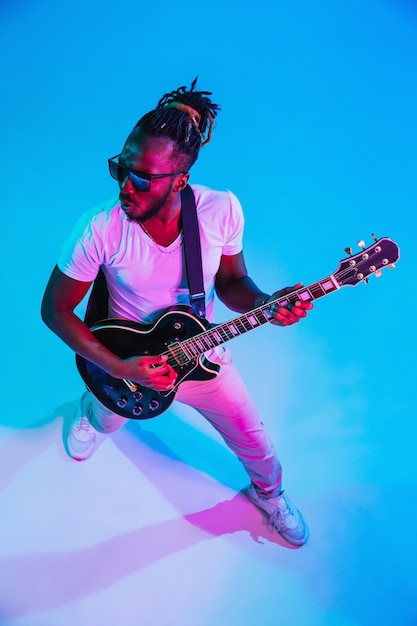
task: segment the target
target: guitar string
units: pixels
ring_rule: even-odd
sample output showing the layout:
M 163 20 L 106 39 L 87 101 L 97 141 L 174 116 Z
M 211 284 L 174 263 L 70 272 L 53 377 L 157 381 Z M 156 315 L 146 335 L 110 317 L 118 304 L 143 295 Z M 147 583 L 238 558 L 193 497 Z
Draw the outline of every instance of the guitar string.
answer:
M 274 301 L 254 309 L 238 318 L 225 322 L 213 328 L 208 329 L 177 344 L 173 344 L 168 351 L 163 354 L 168 354 L 168 361 L 170 365 L 174 365 L 181 364 L 182 358 L 184 354 L 188 362 L 192 361 L 205 352 L 255 328 L 267 322 L 270 318 L 264 313 Z M 280 299 L 283 305 L 287 299 L 291 304 L 291 300 L 296 301 L 299 294 L 304 291 L 308 291 L 313 300 L 317 299 L 337 289 L 336 285 L 333 289 L 326 291 L 321 284 L 332 280 L 329 276 L 315 283 L 291 293 L 286 298 Z M 352 268 L 350 266 L 338 274 L 341 278 L 348 275 Z M 190 357 L 186 350 L 188 346 L 196 350 L 197 354 L 195 354 Z M 253 325 L 249 319 L 250 314 L 259 322 Z M 233 325 L 236 330 L 236 335 L 229 327 Z M 220 341 L 216 340 L 215 336 L 216 332 L 220 338 Z M 316 289 L 320 290 L 317 295 L 313 294 Z M 205 341 L 210 342 L 215 345 L 206 345 Z M 239 330 L 239 325 L 243 326 L 243 330 Z M 201 347 L 198 342 L 202 343 L 202 349 Z M 279 297 L 276 302 L 280 301 Z
M 205 352 L 222 344 L 271 320 L 265 313 L 272 304 L 281 302 L 283 306 L 287 302 L 296 301 L 299 294 L 305 291 L 309 293 L 313 301 L 336 290 L 337 289 L 332 280 L 331 275 L 317 282 L 288 294 L 288 296 L 271 302 L 256 308 L 237 318 L 228 321 L 208 329 L 177 344 L 172 344 L 167 352 L 161 353 L 168 356 L 168 364 L 173 365 L 184 364 L 183 361 L 184 354 L 187 362 L 193 361 Z M 353 267 L 351 265 L 337 273 L 338 278 L 343 280 L 352 271 Z M 323 284 L 330 281 L 335 287 L 326 291 L 323 286 Z M 248 316 L 254 317 L 258 323 L 253 325 Z M 235 334 L 231 329 L 231 325 L 236 330 Z M 216 339 L 216 333 L 219 337 L 220 341 Z M 243 331 L 238 327 L 243 326 Z M 197 353 L 193 354 L 193 350 Z

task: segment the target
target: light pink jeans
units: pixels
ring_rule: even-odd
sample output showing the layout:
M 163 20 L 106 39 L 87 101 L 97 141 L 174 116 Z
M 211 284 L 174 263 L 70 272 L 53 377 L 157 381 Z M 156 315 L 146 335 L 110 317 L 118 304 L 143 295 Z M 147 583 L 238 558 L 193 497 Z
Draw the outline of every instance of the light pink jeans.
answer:
M 211 360 L 221 364 L 220 374 L 209 381 L 187 381 L 181 384 L 176 395 L 176 400 L 192 407 L 205 417 L 220 434 L 228 446 L 237 456 L 246 470 L 252 482 L 260 493 L 266 496 L 276 496 L 281 490 L 282 469 L 273 444 L 261 420 L 257 409 L 239 373 L 231 361 L 230 352 L 226 349 L 222 355 Z M 102 405 L 91 393 L 91 412 L 89 416 L 92 425 L 99 431 L 108 433 L 116 431 L 129 420 L 114 413 Z

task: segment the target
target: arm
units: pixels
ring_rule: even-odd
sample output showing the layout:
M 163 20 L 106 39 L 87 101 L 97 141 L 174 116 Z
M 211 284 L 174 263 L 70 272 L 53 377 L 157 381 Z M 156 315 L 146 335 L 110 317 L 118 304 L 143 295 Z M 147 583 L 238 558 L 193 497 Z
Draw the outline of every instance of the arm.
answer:
M 238 254 L 230 256 L 222 256 L 220 264 L 215 281 L 215 287 L 217 295 L 222 302 L 231 309 L 243 313 L 260 306 L 268 297 L 275 298 L 287 294 L 302 286 L 301 283 L 294 286 L 286 288 L 276 292 L 271 296 L 259 289 L 253 281 L 248 275 L 242 252 Z M 278 325 L 289 325 L 294 323 L 306 316 L 306 311 L 312 308 L 312 303 L 297 301 L 293 307 L 274 307 L 274 323 Z
M 86 294 L 91 284 L 75 280 L 65 275 L 55 266 L 46 288 L 42 303 L 41 314 L 44 322 L 55 333 L 71 348 L 81 356 L 94 363 L 114 377 L 121 379 L 125 378 L 154 389 L 164 390 L 172 387 L 176 377 L 174 370 L 165 362 L 167 357 L 154 356 L 150 357 L 132 357 L 128 359 L 121 359 L 105 347 L 74 312 L 75 307 L 79 304 Z

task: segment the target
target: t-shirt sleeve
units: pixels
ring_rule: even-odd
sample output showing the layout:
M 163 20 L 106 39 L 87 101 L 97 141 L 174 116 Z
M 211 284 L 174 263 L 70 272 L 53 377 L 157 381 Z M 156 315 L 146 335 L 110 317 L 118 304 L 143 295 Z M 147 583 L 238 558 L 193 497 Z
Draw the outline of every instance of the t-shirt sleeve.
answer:
M 68 276 L 78 281 L 87 282 L 93 281 L 96 277 L 103 259 L 103 250 L 104 252 L 103 238 L 101 234 L 97 217 L 92 219 L 91 212 L 87 212 L 81 217 L 75 226 L 70 236 L 65 243 L 58 259 L 58 266 L 61 271 Z
M 227 191 L 230 201 L 230 206 L 228 214 L 226 218 L 226 230 L 225 228 L 226 238 L 223 248 L 223 254 L 229 256 L 238 254 L 242 251 L 243 245 L 244 217 L 241 204 L 237 197 L 232 192 Z

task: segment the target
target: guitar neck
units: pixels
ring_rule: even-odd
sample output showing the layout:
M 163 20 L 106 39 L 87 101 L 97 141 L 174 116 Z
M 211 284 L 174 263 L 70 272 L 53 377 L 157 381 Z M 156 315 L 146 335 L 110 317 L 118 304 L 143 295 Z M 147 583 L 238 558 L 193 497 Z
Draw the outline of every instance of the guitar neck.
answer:
M 312 301 L 322 297 L 340 288 L 340 286 L 333 275 L 332 275 L 317 282 L 275 299 L 233 319 L 215 326 L 176 345 L 176 348 L 180 347 L 187 359 L 193 359 L 203 354 L 209 350 L 225 343 L 237 337 L 257 328 L 270 321 L 273 317 L 270 311 L 271 304 L 276 304 L 280 306 L 285 306 L 289 304 L 294 304 L 297 300 L 306 301 Z

